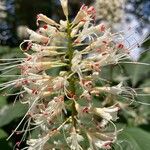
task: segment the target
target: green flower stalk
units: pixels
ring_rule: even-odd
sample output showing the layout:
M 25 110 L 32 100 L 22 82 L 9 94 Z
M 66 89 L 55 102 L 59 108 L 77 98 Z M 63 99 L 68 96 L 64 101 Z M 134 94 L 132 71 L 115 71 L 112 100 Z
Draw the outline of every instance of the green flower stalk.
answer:
M 22 103 L 28 104 L 29 108 L 23 119 L 8 139 L 17 131 L 20 125 L 26 117 L 28 122 L 23 131 L 27 132 L 36 129 L 40 131 L 36 138 L 29 137 L 26 144 L 29 145 L 23 149 L 34 150 L 61 149 L 81 150 L 86 149 L 91 150 L 100 149 L 111 149 L 111 145 L 117 141 L 117 135 L 120 130 L 117 130 L 115 122 L 118 118 L 117 113 L 121 109 L 118 101 L 108 106 L 103 105 L 104 99 L 97 105 L 94 104 L 94 97 L 103 93 L 122 96 L 133 101 L 135 93 L 131 88 L 124 87 L 122 83 L 112 87 L 106 84 L 103 86 L 97 86 L 96 80 L 100 78 L 100 73 L 104 66 L 115 65 L 126 59 L 130 58 L 128 49 L 137 45 L 126 45 L 126 38 L 123 32 L 119 33 L 110 33 L 110 30 L 104 24 L 94 25 L 96 13 L 94 7 L 90 7 L 83 5 L 80 9 L 75 18 L 71 21 L 68 16 L 68 0 L 61 0 L 63 11 L 66 17 L 66 21 L 61 20 L 60 24 L 42 14 L 37 15 L 37 24 L 39 28 L 37 32 L 27 29 L 29 36 L 29 40 L 26 40 L 21 43 L 20 48 L 23 51 L 25 58 L 14 59 L 14 65 L 7 66 L 4 70 L 14 70 L 17 66 L 20 70 L 20 75 L 17 76 L 18 78 L 2 84 L 1 90 L 12 87 L 19 87 L 21 90 L 19 94 Z M 50 75 L 50 70 L 53 68 L 59 68 L 59 74 L 54 76 Z

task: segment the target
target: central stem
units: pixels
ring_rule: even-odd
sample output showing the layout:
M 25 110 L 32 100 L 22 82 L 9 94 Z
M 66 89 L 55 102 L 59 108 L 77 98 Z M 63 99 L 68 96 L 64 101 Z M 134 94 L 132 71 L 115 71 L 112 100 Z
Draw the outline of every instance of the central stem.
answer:
M 69 60 L 69 72 L 73 72 L 71 70 L 72 65 L 73 53 L 74 52 L 73 49 L 73 44 L 71 34 L 72 30 L 71 25 L 68 20 L 67 25 L 67 38 L 68 42 L 67 49 L 68 47 L 67 53 Z M 75 106 L 75 103 L 73 99 L 71 106 L 72 116 L 71 114 L 72 118 L 72 123 L 75 128 L 76 128 L 76 118 L 75 118 L 77 114 Z M 73 75 L 69 80 L 69 85 L 70 91 L 74 96 L 75 92 L 75 78 Z
M 67 53 L 69 58 L 69 63 L 70 69 L 71 71 L 71 63 L 73 56 L 73 48 L 71 35 L 72 29 L 71 30 L 71 25 L 68 20 L 67 27 L 67 35 L 68 43 L 67 47 L 68 49 Z

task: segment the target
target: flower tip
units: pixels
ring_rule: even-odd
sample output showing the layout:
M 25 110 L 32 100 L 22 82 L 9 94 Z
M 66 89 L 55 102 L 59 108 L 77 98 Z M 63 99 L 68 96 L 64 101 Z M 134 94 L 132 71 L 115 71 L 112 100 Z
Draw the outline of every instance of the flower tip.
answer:
M 46 30 L 48 27 L 49 26 L 45 25 L 42 27 Z
M 41 18 L 42 14 L 38 14 L 36 18 L 37 19 L 36 24 L 38 26 L 39 26 L 40 16 Z
M 63 11 L 66 17 L 68 17 L 68 0 L 60 0 Z
M 29 51 L 27 50 L 31 49 L 32 45 L 32 43 L 28 41 L 24 41 L 20 46 L 20 49 L 23 51 Z
M 100 24 L 99 27 L 100 32 L 105 32 L 106 28 L 107 27 L 103 24 Z
M 114 106 L 118 108 L 118 112 L 121 108 L 121 107 L 119 103 L 117 103 L 118 104 L 114 104 L 116 105 Z

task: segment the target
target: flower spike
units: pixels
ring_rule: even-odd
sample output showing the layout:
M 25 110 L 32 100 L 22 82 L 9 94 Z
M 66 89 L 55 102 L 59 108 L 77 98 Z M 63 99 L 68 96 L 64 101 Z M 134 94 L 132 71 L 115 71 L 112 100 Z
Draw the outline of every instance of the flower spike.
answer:
M 37 128 L 39 130 L 39 134 L 35 137 L 29 136 L 27 143 L 28 146 L 23 149 L 34 150 L 59 149 L 81 150 L 86 149 L 90 150 L 97 149 L 111 149 L 113 143 L 117 141 L 118 130 L 115 124 L 118 118 L 118 111 L 122 108 L 120 103 L 117 98 L 123 97 L 128 100 L 134 101 L 136 93 L 132 88 L 124 86 L 122 81 L 117 85 L 110 85 L 113 83 L 99 77 L 105 66 L 111 66 L 119 64 L 130 58 L 129 51 L 131 48 L 126 43 L 126 37 L 124 33 L 112 33 L 103 23 L 95 25 L 95 16 L 96 12 L 94 7 L 89 7 L 83 4 L 73 21 L 69 20 L 68 13 L 68 0 L 60 0 L 66 20 L 58 23 L 44 15 L 40 13 L 37 17 L 37 24 L 39 28 L 36 32 L 27 28 L 29 39 L 24 41 L 20 44 L 20 48 L 24 54 L 24 58 L 6 59 L 1 59 L 0 70 L 4 74 L 0 77 L 10 77 L 14 79 L 1 84 L 0 89 L 1 90 L 19 88 L 21 92 L 17 93 L 13 93 L 12 95 L 19 95 L 20 103 L 28 105 L 29 109 L 19 124 L 9 138 L 16 132 L 24 121 L 25 118 L 28 118 L 28 126 L 24 125 L 22 131 L 29 132 L 33 129 Z M 102 80 L 102 83 L 107 81 L 107 84 L 96 85 L 98 79 Z M 15 69 L 18 69 L 19 75 L 11 75 Z M 99 97 L 96 103 L 94 97 Z M 41 26 L 40 21 L 45 24 Z M 83 145 L 86 141 L 87 145 Z M 56 71 L 52 72 L 53 68 Z

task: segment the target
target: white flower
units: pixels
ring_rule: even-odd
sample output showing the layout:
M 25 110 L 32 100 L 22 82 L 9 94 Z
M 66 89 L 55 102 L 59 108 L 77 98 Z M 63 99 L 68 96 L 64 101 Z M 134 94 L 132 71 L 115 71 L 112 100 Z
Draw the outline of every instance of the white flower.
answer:
M 82 70 L 81 72 L 82 65 L 81 67 L 80 63 L 82 59 L 82 56 L 80 52 L 76 51 L 74 52 L 74 56 L 71 62 L 72 64 L 71 70 L 75 73 L 78 73 L 80 80 L 82 77 Z
M 106 120 L 111 121 L 109 120 L 116 121 L 118 119 L 117 114 L 118 114 L 118 110 L 120 109 L 118 106 L 114 105 L 110 107 L 96 108 L 94 108 L 94 113 L 99 116 Z
M 68 86 L 69 83 L 68 82 L 65 78 L 61 77 L 58 77 L 54 79 L 53 82 L 53 89 L 57 91 L 58 90 L 63 89 L 63 88 Z
M 116 94 L 118 95 L 121 94 L 123 90 L 122 86 L 122 82 L 116 86 L 108 87 L 104 86 L 102 87 L 98 87 L 94 88 L 94 90 L 90 93 L 96 93 L 96 90 L 98 94 L 98 90 L 100 93 L 102 91 L 107 92 L 113 94 L 117 95 Z
M 95 132 L 91 132 L 87 131 L 87 136 L 89 140 L 90 146 L 91 149 L 93 150 L 96 145 L 97 148 L 106 149 L 111 149 L 111 145 L 116 139 L 116 134 L 114 133 L 109 133 L 105 132 L 107 133 Z
M 97 36 L 101 33 L 105 31 L 105 27 L 104 24 L 96 25 L 98 26 L 93 26 L 89 27 L 90 23 L 90 21 L 89 21 L 84 24 L 82 32 L 80 33 L 79 34 L 78 39 L 77 37 L 76 41 L 81 42 L 85 40 L 87 38 L 90 40 L 88 41 L 92 41 L 93 40 L 94 42 L 94 38 L 92 37 Z
M 106 92 L 116 95 L 121 95 L 126 98 L 133 99 L 134 99 L 134 97 L 136 93 L 132 88 L 128 87 L 125 87 L 121 85 L 124 83 L 120 82 L 117 86 L 107 87 L 105 86 L 101 87 L 97 87 L 93 88 L 93 91 L 92 89 L 91 94 L 95 94 L 93 93 L 97 94 L 101 92 Z
M 93 6 L 92 8 L 92 6 L 88 8 L 88 6 L 82 5 L 82 6 L 75 18 L 72 23 L 74 25 L 75 25 L 82 21 L 86 21 L 84 22 L 91 20 L 95 17 L 95 10 Z
M 92 50 L 96 50 L 100 48 L 103 48 L 104 46 L 105 49 L 109 47 L 106 45 L 112 41 L 112 34 L 111 34 L 109 29 L 105 31 L 103 35 L 97 38 L 97 39 L 84 49 L 85 53 L 87 50 L 88 52 Z
M 50 101 L 45 109 L 46 110 L 41 110 L 41 113 L 39 114 L 35 114 L 34 117 L 35 118 L 34 121 L 36 124 L 36 125 L 45 123 L 49 123 L 53 121 L 53 119 L 56 119 L 54 118 L 61 114 L 63 110 L 66 112 L 64 103 L 64 99 L 63 96 L 58 96 L 60 97 L 54 97 L 53 100 Z
M 67 21 L 60 20 L 60 25 L 61 25 L 60 29 L 63 30 L 65 30 L 67 27 Z
M 27 141 L 28 146 L 29 144 L 28 150 L 43 150 L 43 148 L 45 144 L 49 139 L 49 134 L 47 134 L 47 135 L 41 138 L 37 139 L 31 139 Z
M 89 115 L 90 109 L 90 107 L 86 106 L 80 106 L 80 104 L 76 102 L 75 101 L 75 106 L 77 113 L 78 111 L 78 116 L 81 117 L 85 117 L 83 116 Z
M 55 67 L 57 67 L 65 65 L 65 64 L 58 61 L 51 61 L 47 58 L 42 55 L 46 55 L 45 54 L 39 53 L 35 54 L 37 53 L 30 55 L 25 53 L 25 55 L 28 57 L 24 59 L 20 65 L 18 65 L 20 69 L 21 67 L 21 74 L 24 75 L 28 75 L 30 73 L 37 73 L 41 71 L 42 71 Z M 56 52 L 55 54 L 57 54 Z
M 57 34 L 57 30 L 58 31 L 56 27 L 49 25 L 45 25 L 41 27 L 40 27 L 38 31 L 39 33 L 45 36 L 52 37 L 53 37 Z
M 56 52 L 57 49 L 65 49 L 66 47 L 52 46 L 47 46 L 41 45 L 34 43 L 32 43 L 31 48 L 33 51 L 40 53 L 48 53 L 49 51 L 49 57 L 52 52 Z M 53 33 L 53 35 L 54 35 L 54 34 Z
M 93 100 L 92 99 L 92 97 L 87 90 L 84 90 L 81 96 L 79 97 L 83 98 L 82 97 L 88 100 L 89 101 Z
M 28 32 L 30 36 L 30 40 L 36 42 L 46 44 L 49 42 L 49 38 L 39 34 L 29 29 L 27 29 L 27 33 Z
M 59 26 L 59 24 L 58 24 L 53 20 L 42 14 L 38 14 L 40 15 L 37 15 L 37 24 L 39 27 L 39 21 L 42 21 L 50 25 Z
M 70 135 L 71 136 L 66 139 L 68 144 L 70 145 L 70 149 L 73 150 L 83 150 L 81 146 L 80 147 L 79 142 L 83 141 L 84 139 L 82 136 L 77 133 L 76 134 L 76 130 L 73 126 L 72 131 L 70 134 Z

